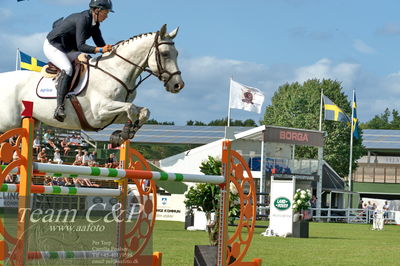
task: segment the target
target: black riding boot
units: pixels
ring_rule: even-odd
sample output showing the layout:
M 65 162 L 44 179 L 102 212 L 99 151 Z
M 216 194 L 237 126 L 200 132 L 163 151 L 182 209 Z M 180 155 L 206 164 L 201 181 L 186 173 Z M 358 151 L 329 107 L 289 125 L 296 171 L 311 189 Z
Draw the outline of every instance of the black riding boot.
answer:
M 63 122 L 65 117 L 64 102 L 65 97 L 68 92 L 69 84 L 70 86 L 71 77 L 66 74 L 65 70 L 62 70 L 62 71 L 59 78 L 58 77 L 57 90 L 57 107 L 54 114 L 54 118 L 59 121 Z

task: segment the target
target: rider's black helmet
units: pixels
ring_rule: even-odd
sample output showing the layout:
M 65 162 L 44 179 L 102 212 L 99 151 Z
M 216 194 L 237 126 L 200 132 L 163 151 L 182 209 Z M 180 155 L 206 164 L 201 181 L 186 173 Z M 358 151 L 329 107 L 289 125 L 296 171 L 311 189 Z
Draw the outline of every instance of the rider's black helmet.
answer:
M 114 12 L 112 8 L 112 4 L 111 0 L 91 0 L 89 6 L 91 8 L 99 8 L 103 10 L 110 10 L 110 12 Z

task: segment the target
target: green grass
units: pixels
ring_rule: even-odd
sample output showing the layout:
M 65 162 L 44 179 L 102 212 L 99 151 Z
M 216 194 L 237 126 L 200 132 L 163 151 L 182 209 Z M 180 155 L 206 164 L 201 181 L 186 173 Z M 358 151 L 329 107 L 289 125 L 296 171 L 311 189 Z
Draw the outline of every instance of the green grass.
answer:
M 384 231 L 371 231 L 371 225 L 330 223 L 310 223 L 310 237 L 306 239 L 293 238 L 264 237 L 259 234 L 265 229 L 257 228 L 250 248 L 248 252 L 246 261 L 250 261 L 254 258 L 261 258 L 264 265 L 400 265 L 400 226 L 386 225 Z M 190 232 L 183 229 L 183 223 L 176 222 L 156 221 L 154 233 L 154 251 L 159 251 L 163 253 L 163 265 L 169 266 L 180 265 L 193 265 L 193 257 L 194 245 L 208 245 L 207 232 Z
M 310 223 L 310 239 L 291 238 L 265 237 L 259 235 L 266 229 L 256 228 L 252 243 L 245 261 L 250 261 L 254 258 L 261 258 L 264 265 L 380 265 L 400 265 L 400 226 L 386 225 L 384 231 L 371 231 L 371 225 L 359 224 L 324 223 Z M 179 222 L 156 221 L 153 236 L 153 250 L 163 252 L 163 266 L 178 266 L 193 265 L 194 245 L 208 245 L 208 237 L 206 232 L 200 231 L 193 232 L 184 230 L 184 224 Z M 115 240 L 114 228 L 106 232 L 89 235 L 81 235 L 88 240 Z M 46 239 L 46 244 L 51 246 L 53 250 L 60 250 L 60 244 L 66 239 Z M 68 265 L 86 265 L 79 260 L 69 260 Z M 53 260 L 46 265 L 67 265 L 64 261 L 59 261 L 55 264 Z M 63 247 L 67 250 L 73 250 L 75 246 L 70 247 Z M 76 245 L 77 241 L 68 241 L 72 245 Z M 43 241 L 31 237 L 31 241 Z M 235 227 L 230 227 L 228 231 L 233 232 Z M 68 237 L 74 237 L 74 234 L 67 234 Z M 15 230 L 16 223 L 11 223 Z M 37 250 L 34 245 L 31 250 Z

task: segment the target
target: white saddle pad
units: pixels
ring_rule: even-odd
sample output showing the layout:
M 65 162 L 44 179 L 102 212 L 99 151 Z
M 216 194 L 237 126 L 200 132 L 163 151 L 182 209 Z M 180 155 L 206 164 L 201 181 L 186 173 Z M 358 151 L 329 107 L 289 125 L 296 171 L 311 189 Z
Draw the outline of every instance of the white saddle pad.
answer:
M 43 77 L 39 82 L 36 91 L 38 97 L 43 98 L 56 98 L 57 96 L 57 92 L 53 78 L 47 78 Z M 79 95 L 86 87 L 88 80 L 88 71 L 86 71 L 84 75 L 79 81 L 78 85 L 74 88 L 75 89 L 67 94 L 68 95 Z

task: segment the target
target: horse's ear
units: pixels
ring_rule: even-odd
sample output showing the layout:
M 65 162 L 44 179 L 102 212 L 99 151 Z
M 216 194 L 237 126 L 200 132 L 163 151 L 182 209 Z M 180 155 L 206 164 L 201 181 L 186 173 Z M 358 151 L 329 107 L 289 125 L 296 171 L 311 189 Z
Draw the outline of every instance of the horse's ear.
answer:
M 165 36 L 167 28 L 167 25 L 165 24 L 161 27 L 160 32 L 160 37 L 162 40 Z
M 177 28 L 170 32 L 168 35 L 171 39 L 174 39 L 176 36 L 179 30 L 179 27 L 177 27 Z

